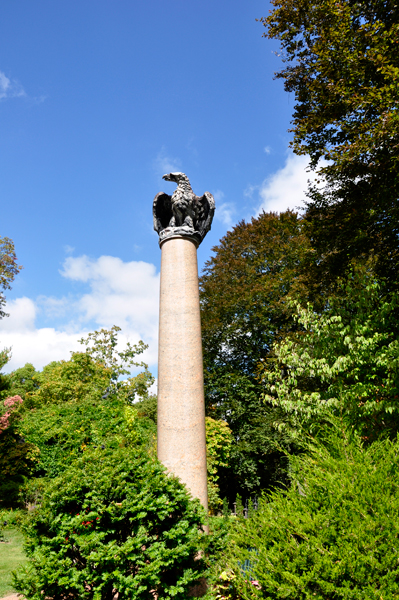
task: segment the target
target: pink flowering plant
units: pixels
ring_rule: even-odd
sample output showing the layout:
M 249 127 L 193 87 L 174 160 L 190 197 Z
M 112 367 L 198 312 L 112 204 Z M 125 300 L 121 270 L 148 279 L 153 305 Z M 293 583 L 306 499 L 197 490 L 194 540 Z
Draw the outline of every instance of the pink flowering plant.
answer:
M 14 412 L 23 402 L 22 398 L 17 395 L 15 396 L 6 398 L 3 403 L 6 410 L 0 418 L 0 435 L 4 431 L 9 428 L 12 420 L 11 418 Z

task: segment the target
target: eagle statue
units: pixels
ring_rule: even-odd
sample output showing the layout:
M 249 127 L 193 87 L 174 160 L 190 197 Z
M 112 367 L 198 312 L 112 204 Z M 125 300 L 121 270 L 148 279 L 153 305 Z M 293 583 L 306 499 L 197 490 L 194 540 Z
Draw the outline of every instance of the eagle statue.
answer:
M 200 197 L 195 195 L 192 189 L 188 178 L 184 173 L 176 172 L 163 175 L 163 180 L 177 183 L 177 187 L 172 196 L 160 191 L 155 197 L 153 203 L 153 210 L 154 228 L 159 235 L 160 244 L 169 237 L 179 236 L 192 238 L 198 246 L 210 229 L 215 210 L 215 202 L 212 194 L 206 192 Z

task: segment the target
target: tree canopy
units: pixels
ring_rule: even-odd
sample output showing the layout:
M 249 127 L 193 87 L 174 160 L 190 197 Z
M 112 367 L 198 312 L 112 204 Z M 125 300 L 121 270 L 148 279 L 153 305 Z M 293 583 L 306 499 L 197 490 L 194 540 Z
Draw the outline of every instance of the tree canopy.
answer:
M 308 241 L 298 217 L 294 212 L 288 211 L 280 214 L 264 213 L 247 224 L 243 220 L 229 232 L 213 250 L 214 254 L 206 264 L 200 283 L 201 314 L 204 355 L 206 407 L 208 416 L 225 420 L 232 431 L 234 440 L 231 450 L 229 467 L 221 470 L 220 484 L 224 495 L 234 501 L 236 494 L 253 495 L 279 476 L 279 453 L 274 449 L 278 433 L 270 427 L 272 407 L 264 403 L 261 397 L 263 389 L 256 376 L 257 364 L 270 352 L 274 342 L 285 337 L 295 324 L 291 317 L 293 310 L 286 301 L 290 292 L 300 297 L 307 297 L 306 287 L 298 266 L 308 247 Z
M 282 60 L 288 65 L 276 75 L 284 80 L 285 89 L 295 94 L 296 103 L 292 123 L 294 153 L 309 154 L 311 166 L 317 168 L 325 184 L 323 191 L 311 187 L 306 218 L 309 225 L 313 245 L 318 252 L 322 273 L 341 274 L 351 258 L 374 254 L 377 258 L 377 272 L 396 281 L 399 267 L 398 223 L 399 167 L 399 50 L 399 7 L 395 1 L 308 0 L 273 0 L 273 9 L 268 17 L 261 19 L 267 30 L 265 36 L 280 40 Z

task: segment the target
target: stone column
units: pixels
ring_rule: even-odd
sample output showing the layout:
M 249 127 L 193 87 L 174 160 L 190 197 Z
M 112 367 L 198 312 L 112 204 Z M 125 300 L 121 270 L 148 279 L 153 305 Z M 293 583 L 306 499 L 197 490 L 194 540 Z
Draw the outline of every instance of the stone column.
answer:
M 172 196 L 161 192 L 156 195 L 153 205 L 154 228 L 158 233 L 162 253 L 161 266 L 159 338 L 158 379 L 158 459 L 187 486 L 193 496 L 199 499 L 207 511 L 208 506 L 203 368 L 197 258 L 197 247 L 210 229 L 215 207 L 213 196 L 207 191 L 201 198 L 195 195 L 186 174 L 180 173 L 171 173 L 162 177 L 167 181 L 175 182 L 178 186 Z
M 172 237 L 162 242 L 159 337 L 158 380 L 158 459 L 187 486 L 194 497 L 199 498 L 206 511 L 208 505 L 204 399 L 203 382 L 203 368 L 198 284 L 197 249 L 194 240 L 182 237 Z

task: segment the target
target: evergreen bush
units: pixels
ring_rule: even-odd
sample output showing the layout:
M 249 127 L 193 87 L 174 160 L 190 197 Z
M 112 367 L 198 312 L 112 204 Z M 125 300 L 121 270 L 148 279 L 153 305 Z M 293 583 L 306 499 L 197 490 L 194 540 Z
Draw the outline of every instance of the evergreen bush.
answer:
M 240 519 L 230 539 L 230 569 L 235 575 L 234 584 L 235 592 L 231 597 L 243 599 L 255 598 L 305 600 L 389 600 L 399 598 L 399 443 L 387 440 L 374 442 L 366 448 L 358 437 L 345 431 L 340 433 L 336 426 L 323 443 L 311 443 L 306 454 L 291 458 L 291 487 L 286 491 L 279 490 L 263 498 L 258 509 L 247 519 Z
M 204 559 L 199 551 L 203 542 L 202 526 L 204 517 L 202 508 L 197 500 L 193 500 L 185 488 L 176 478 L 167 475 L 158 461 L 142 451 L 122 449 L 107 454 L 107 450 L 86 450 L 82 457 L 49 484 L 44 492 L 40 507 L 32 511 L 25 524 L 26 542 L 25 549 L 30 561 L 13 577 L 16 590 L 29 600 L 62 599 L 125 600 L 148 600 L 152 598 L 183 600 L 189 595 L 189 590 L 204 575 L 206 568 Z

